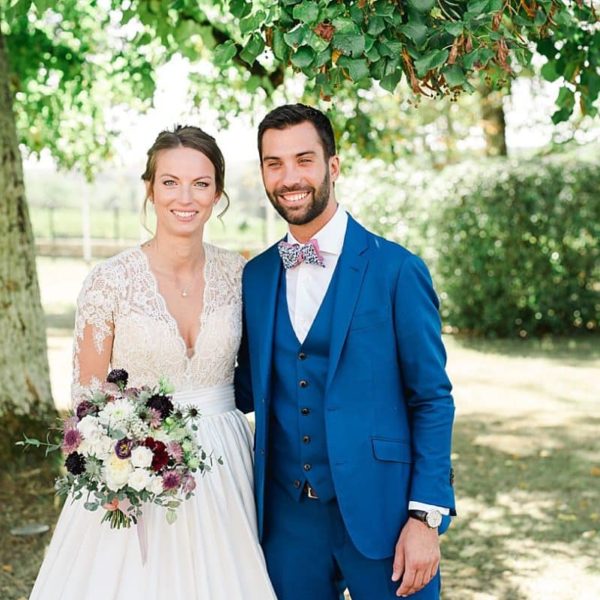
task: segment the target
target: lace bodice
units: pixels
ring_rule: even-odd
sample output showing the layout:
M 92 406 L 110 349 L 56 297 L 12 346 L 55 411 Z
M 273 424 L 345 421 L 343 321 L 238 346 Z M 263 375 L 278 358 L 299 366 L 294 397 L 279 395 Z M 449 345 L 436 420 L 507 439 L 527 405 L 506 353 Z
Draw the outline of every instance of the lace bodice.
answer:
M 204 275 L 205 283 L 204 302 L 200 319 L 200 328 L 191 357 L 179 331 L 177 323 L 168 310 L 146 256 L 140 247 L 131 248 L 97 265 L 86 278 L 77 303 L 74 340 L 73 401 L 77 401 L 83 389 L 80 380 L 80 353 L 84 335 L 93 337 L 93 347 L 101 354 L 107 337 L 113 336 L 110 368 L 123 368 L 129 372 L 129 386 L 153 385 L 164 375 L 178 391 L 187 391 L 232 382 L 236 356 L 241 337 L 241 275 L 245 259 L 236 253 L 205 244 L 206 261 Z M 99 385 L 100 381 L 92 380 L 91 387 Z

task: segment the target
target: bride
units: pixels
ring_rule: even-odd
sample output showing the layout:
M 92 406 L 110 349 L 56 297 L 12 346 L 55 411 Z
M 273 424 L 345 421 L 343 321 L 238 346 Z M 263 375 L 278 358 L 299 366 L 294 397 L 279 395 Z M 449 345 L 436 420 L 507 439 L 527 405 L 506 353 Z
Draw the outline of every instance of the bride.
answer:
M 101 514 L 84 510 L 83 501 L 65 503 L 30 598 L 44 600 L 275 600 L 257 537 L 253 494 L 251 433 L 246 419 L 235 407 L 233 391 L 234 364 L 241 335 L 241 275 L 244 261 L 238 254 L 203 243 L 203 228 L 224 192 L 224 159 L 214 139 L 197 127 L 176 127 L 174 131 L 162 131 L 149 151 L 144 176 L 148 200 L 153 204 L 158 222 L 155 237 L 145 244 L 125 251 L 95 267 L 84 283 L 77 305 L 74 345 L 73 399 L 76 403 L 85 389 L 101 384 L 111 367 L 126 369 L 131 386 L 153 385 L 163 375 L 175 386 L 174 402 L 197 405 L 201 413 L 197 434 L 203 448 L 224 460 L 198 481 L 194 496 L 180 505 L 176 522 L 169 526 L 162 508 L 150 504 L 143 510 L 148 554 L 143 562 L 136 527 L 115 530 L 100 522 Z

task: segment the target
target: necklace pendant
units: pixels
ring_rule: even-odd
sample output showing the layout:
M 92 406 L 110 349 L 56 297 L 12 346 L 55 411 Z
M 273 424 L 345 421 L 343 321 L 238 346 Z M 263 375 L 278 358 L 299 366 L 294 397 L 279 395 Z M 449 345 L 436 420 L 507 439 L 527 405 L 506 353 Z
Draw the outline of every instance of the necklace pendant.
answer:
M 186 296 L 187 298 L 188 294 L 187 290 L 185 290 L 181 292 L 181 296 L 185 298 Z

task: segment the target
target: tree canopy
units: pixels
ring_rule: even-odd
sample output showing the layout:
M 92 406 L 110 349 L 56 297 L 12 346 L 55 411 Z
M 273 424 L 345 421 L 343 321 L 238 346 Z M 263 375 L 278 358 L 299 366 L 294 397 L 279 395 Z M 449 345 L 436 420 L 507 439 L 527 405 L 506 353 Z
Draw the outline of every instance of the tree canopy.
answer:
M 276 2 L 239 0 L 54 0 L 2 0 L 5 5 L 0 27 L 6 39 L 20 140 L 34 153 L 46 148 L 66 167 L 77 163 L 88 170 L 110 155 L 111 109 L 119 104 L 147 107 L 154 91 L 154 70 L 178 52 L 192 61 L 204 61 L 204 68 L 192 76 L 194 98 L 208 98 L 224 122 L 233 113 L 259 110 L 281 90 L 294 73 L 304 74 L 304 98 L 330 110 L 351 142 L 365 137 L 371 125 L 368 90 L 378 86 L 393 94 L 404 81 L 415 96 L 452 96 L 473 90 L 473 83 L 482 76 L 490 86 L 504 86 L 519 65 L 529 65 L 534 50 L 547 58 L 541 72 L 548 81 L 561 80 L 554 122 L 568 120 L 578 101 L 584 114 L 596 115 L 600 80 L 600 30 L 593 5 L 585 0 L 357 0 L 280 0 Z

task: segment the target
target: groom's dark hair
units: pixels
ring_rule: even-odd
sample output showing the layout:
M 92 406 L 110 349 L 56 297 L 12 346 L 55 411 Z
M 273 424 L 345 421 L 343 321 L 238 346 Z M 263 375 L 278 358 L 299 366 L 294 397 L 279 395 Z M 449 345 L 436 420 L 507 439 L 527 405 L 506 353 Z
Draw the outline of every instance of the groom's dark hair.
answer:
M 262 164 L 262 139 L 266 130 L 271 129 L 275 129 L 282 130 L 292 126 L 307 122 L 312 123 L 318 133 L 324 152 L 326 160 L 336 155 L 336 145 L 332 126 L 328 117 L 323 113 L 317 109 L 300 103 L 280 106 L 268 113 L 261 122 L 258 129 L 258 148 L 260 160 Z

